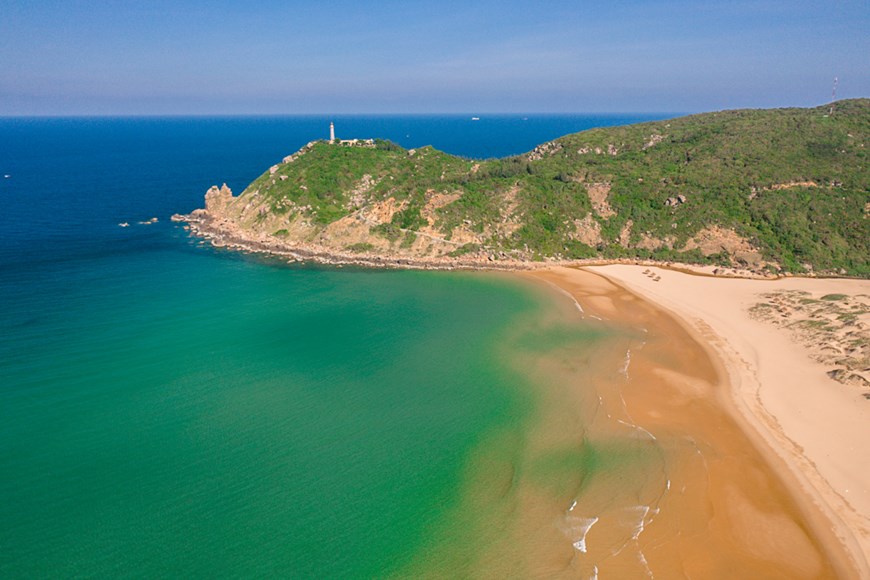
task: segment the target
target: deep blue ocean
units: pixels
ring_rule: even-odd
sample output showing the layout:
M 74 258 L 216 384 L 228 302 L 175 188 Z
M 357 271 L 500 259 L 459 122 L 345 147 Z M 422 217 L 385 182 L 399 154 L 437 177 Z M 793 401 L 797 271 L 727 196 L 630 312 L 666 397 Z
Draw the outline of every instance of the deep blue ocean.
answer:
M 464 274 L 353 271 L 277 264 L 206 247 L 168 219 L 201 206 L 207 187 L 225 182 L 237 193 L 268 167 L 310 141 L 328 137 L 327 117 L 223 117 L 215 118 L 2 118 L 0 129 L 0 577 L 141 576 L 378 576 L 398 569 L 425 544 L 426 533 L 455 499 L 458 478 L 469 450 L 495 426 L 523 422 L 522 380 L 506 371 L 493 344 L 520 316 L 538 307 L 527 291 L 496 278 Z M 555 137 L 589 128 L 664 118 L 645 115 L 526 116 L 461 116 L 349 116 L 334 118 L 338 138 L 387 138 L 409 148 L 430 145 L 453 154 L 483 159 L 518 154 Z

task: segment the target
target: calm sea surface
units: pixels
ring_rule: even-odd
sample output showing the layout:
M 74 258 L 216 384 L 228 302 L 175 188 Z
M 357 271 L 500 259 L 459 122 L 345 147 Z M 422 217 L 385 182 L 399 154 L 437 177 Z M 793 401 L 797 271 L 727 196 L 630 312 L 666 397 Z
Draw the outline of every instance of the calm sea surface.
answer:
M 426 542 L 426 535 L 457 502 L 459 478 L 470 452 L 495 429 L 520 428 L 532 405 L 527 380 L 505 366 L 501 339 L 542 306 L 539 299 L 518 285 L 496 277 L 467 274 L 355 271 L 281 265 L 204 247 L 169 220 L 170 214 L 198 208 L 209 185 L 225 182 L 237 193 L 272 163 L 328 132 L 328 119 L 312 117 L 269 118 L 0 119 L 0 176 L 0 224 L 0 577 L 286 575 L 309 577 L 373 576 L 400 570 Z M 653 119 L 646 115 L 615 116 L 445 117 L 340 117 L 335 120 L 338 137 L 387 137 L 409 148 L 429 144 L 451 153 L 480 158 L 521 153 L 546 140 L 587 128 Z M 138 224 L 155 216 L 157 224 Z

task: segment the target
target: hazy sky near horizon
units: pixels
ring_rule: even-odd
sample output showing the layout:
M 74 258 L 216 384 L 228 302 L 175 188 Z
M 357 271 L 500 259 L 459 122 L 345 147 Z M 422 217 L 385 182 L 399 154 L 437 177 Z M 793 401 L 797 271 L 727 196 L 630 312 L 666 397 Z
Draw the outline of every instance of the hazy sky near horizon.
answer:
M 685 0 L 535 1 L 342 1 L 241 3 L 218 0 L 0 1 L 0 115 L 129 114 L 211 114 L 579 112 L 690 112 L 742 107 L 809 106 L 828 102 L 834 76 L 839 77 L 838 98 L 870 97 L 870 1 L 866 0 Z

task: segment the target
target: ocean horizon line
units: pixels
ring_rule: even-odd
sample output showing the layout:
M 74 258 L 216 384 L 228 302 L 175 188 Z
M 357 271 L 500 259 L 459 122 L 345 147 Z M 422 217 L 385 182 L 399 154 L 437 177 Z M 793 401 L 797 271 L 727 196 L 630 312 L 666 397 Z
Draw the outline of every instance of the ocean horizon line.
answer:
M 468 112 L 401 113 L 397 112 L 383 113 L 360 112 L 356 113 L 217 113 L 161 113 L 97 114 L 0 114 L 0 120 L 31 119 L 104 119 L 109 120 L 132 119 L 229 119 L 238 118 L 242 119 L 297 118 L 322 118 L 326 119 L 355 118 L 431 118 L 435 117 L 450 118 L 458 118 L 469 117 L 469 120 L 484 120 L 488 118 L 520 118 L 530 116 L 539 117 L 615 117 L 645 115 L 666 116 L 665 118 L 701 113 L 703 111 L 613 111 L 607 112 L 591 111 L 537 112 Z

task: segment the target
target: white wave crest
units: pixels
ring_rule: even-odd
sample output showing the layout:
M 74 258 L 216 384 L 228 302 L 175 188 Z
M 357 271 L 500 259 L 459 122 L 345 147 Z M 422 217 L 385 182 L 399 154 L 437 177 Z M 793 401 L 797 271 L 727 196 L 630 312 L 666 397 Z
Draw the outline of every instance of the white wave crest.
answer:
M 621 419 L 617 419 L 617 423 L 618 422 L 631 428 L 647 436 L 651 441 L 657 441 L 657 439 L 652 433 L 640 426 L 634 423 L 628 422 Z
M 576 550 L 582 553 L 587 553 L 586 537 L 592 527 L 599 521 L 598 517 L 587 518 L 571 516 L 567 516 L 564 521 L 563 532 L 572 540 L 572 544 Z
M 577 309 L 580 313 L 586 315 L 582 307 L 576 298 L 569 292 L 557 285 L 551 282 L 547 281 L 548 284 L 559 292 L 568 297 L 574 304 Z
M 620 374 L 624 375 L 625 379 L 628 380 L 629 378 L 628 370 L 631 362 L 631 350 L 627 348 L 626 354 L 622 368 L 620 370 Z

